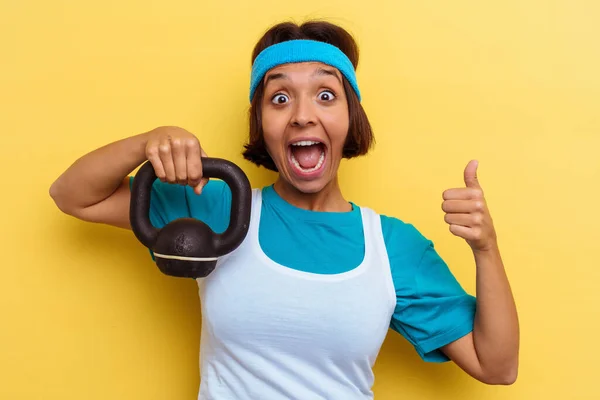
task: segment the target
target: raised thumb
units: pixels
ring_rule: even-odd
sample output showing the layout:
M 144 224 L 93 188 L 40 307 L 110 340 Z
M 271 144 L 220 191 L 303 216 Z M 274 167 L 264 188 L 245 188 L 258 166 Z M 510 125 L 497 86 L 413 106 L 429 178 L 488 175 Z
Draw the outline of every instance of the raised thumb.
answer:
M 477 175 L 478 161 L 476 160 L 471 160 L 466 167 L 464 171 L 464 179 L 466 187 L 475 188 L 481 188 L 478 179 Z

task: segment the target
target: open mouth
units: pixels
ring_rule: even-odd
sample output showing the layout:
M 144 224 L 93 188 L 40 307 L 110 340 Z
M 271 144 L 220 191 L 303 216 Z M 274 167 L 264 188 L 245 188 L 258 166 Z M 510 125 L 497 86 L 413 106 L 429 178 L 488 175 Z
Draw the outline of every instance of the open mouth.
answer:
M 313 140 L 303 140 L 292 143 L 289 147 L 291 163 L 297 173 L 304 176 L 317 174 L 321 170 L 325 163 L 326 157 L 326 146 L 321 142 Z

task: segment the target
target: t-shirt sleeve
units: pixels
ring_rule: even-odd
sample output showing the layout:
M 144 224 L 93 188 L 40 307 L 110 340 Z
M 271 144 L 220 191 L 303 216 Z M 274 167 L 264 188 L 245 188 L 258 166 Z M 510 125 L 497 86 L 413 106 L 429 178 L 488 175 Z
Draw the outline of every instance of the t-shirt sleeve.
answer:
M 432 241 L 428 240 L 412 225 L 393 218 L 382 216 L 382 223 L 396 295 L 396 305 L 390 327 L 408 340 L 414 347 L 423 360 L 429 362 L 445 362 L 450 360 L 440 349 L 440 348 L 472 332 L 475 316 L 476 298 L 465 291 L 444 261 L 437 252 Z
M 210 179 L 203 189 L 201 195 L 197 195 L 190 186 L 166 183 L 157 179 L 153 184 L 150 199 L 149 219 L 153 226 L 160 229 L 175 219 L 184 218 L 194 218 L 202 221 L 217 233 L 223 233 L 229 224 L 231 201 L 231 192 L 229 187 L 224 181 L 216 179 Z M 133 183 L 134 177 L 130 177 L 130 188 Z M 154 260 L 152 251 L 149 252 Z

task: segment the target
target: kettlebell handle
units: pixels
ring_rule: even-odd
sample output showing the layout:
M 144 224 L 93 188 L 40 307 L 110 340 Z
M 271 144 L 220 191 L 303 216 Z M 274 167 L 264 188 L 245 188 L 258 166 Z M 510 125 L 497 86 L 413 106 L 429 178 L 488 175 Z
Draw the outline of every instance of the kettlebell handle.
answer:
M 243 171 L 235 164 L 227 160 L 218 158 L 202 157 L 203 177 L 222 179 L 231 189 L 232 195 L 229 227 L 222 233 L 214 235 L 215 245 L 219 252 L 218 256 L 229 253 L 237 247 L 247 232 L 251 209 L 251 189 L 249 180 Z M 153 166 L 148 160 L 140 169 L 134 178 L 131 191 L 132 193 L 130 207 L 130 224 L 135 235 L 140 242 L 150 249 L 154 247 L 160 230 L 152 225 L 149 216 L 152 187 L 157 178 Z

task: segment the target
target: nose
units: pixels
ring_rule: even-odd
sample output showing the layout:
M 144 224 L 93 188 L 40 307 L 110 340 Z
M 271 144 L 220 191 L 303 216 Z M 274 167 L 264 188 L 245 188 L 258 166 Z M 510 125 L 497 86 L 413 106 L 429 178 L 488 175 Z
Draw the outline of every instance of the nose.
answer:
M 304 127 L 316 124 L 316 119 L 314 105 L 313 101 L 307 96 L 301 96 L 295 103 L 291 120 L 291 125 L 295 127 Z

